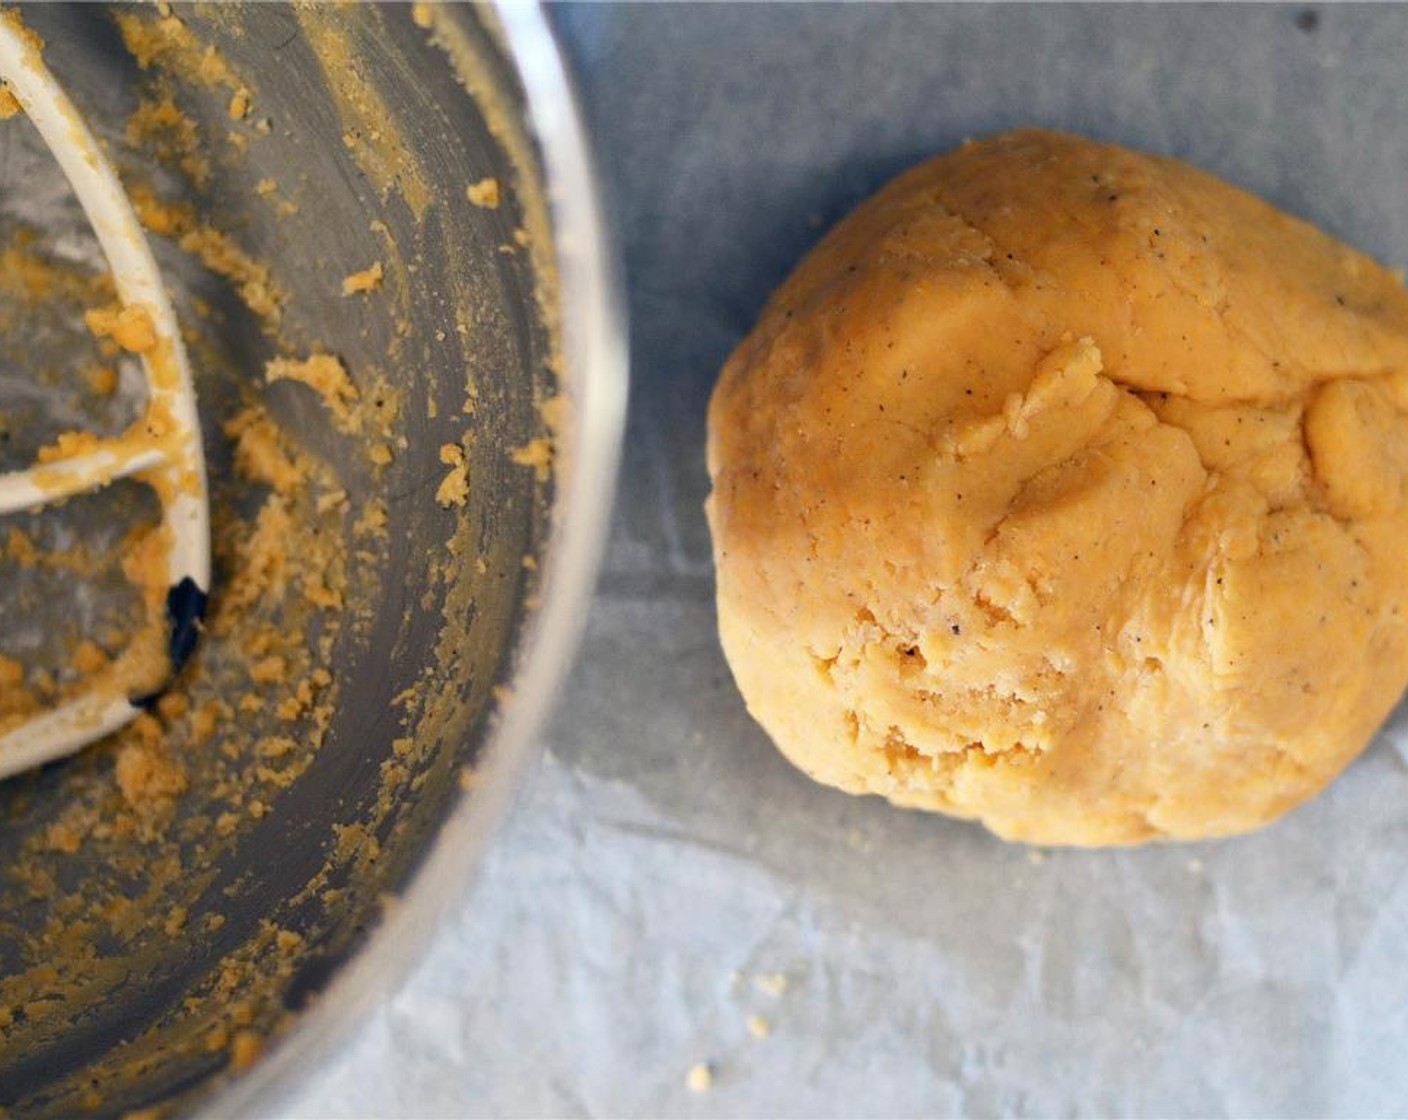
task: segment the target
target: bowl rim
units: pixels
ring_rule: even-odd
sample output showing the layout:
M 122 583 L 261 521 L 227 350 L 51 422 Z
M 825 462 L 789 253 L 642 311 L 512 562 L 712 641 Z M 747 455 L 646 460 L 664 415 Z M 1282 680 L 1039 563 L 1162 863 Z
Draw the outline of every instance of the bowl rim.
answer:
M 541 162 L 553 245 L 564 376 L 573 403 L 565 437 L 566 468 L 559 470 L 542 570 L 540 603 L 514 653 L 513 702 L 503 705 L 488 728 L 473 798 L 462 798 L 442 822 L 425 857 L 395 901 L 287 1034 L 277 1038 L 264 1058 L 197 1105 L 196 1115 L 226 1117 L 282 1114 L 306 1085 L 308 1070 L 326 1066 L 375 1009 L 401 987 L 425 953 L 446 911 L 462 905 L 474 888 L 487 850 L 542 749 L 540 734 L 576 653 L 608 537 L 625 421 L 628 372 L 627 330 L 616 244 L 603 210 L 597 175 L 576 95 L 557 41 L 539 4 L 516 0 L 495 0 L 477 9 L 490 31 L 497 31 L 525 96 L 525 124 Z

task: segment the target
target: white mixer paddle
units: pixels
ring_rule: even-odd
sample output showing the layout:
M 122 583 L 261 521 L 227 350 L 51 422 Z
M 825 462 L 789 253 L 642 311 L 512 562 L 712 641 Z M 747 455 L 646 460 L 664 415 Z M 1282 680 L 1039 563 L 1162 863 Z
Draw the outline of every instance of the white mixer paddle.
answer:
M 141 308 L 150 323 L 156 342 L 139 354 L 148 390 L 146 425 L 115 439 L 87 441 L 89 451 L 0 475 L 0 515 L 41 507 L 133 475 L 150 484 L 160 499 L 167 572 L 164 626 L 171 678 L 196 648 L 209 585 L 210 549 L 208 497 L 200 427 L 188 363 L 173 309 L 134 210 L 109 162 L 16 16 L 0 12 L 0 75 L 62 168 L 102 247 L 123 309 Z M 0 732 L 0 779 L 64 757 L 128 723 L 157 698 L 118 658 L 113 675 L 46 712 Z

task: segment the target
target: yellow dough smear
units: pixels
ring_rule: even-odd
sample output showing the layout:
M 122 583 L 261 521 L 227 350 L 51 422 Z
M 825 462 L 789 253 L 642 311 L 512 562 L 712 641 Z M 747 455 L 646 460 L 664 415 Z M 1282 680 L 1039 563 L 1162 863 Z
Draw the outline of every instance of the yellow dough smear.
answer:
M 903 174 L 834 228 L 782 286 L 724 368 L 710 405 L 708 456 L 721 640 L 750 710 L 791 760 L 821 783 L 983 822 L 1001 836 L 1039 844 L 1104 845 L 1237 834 L 1268 823 L 1321 789 L 1362 750 L 1408 683 L 1408 300 L 1401 281 L 1368 258 L 1255 197 L 1181 163 L 1063 134 L 1024 130 L 969 144 Z

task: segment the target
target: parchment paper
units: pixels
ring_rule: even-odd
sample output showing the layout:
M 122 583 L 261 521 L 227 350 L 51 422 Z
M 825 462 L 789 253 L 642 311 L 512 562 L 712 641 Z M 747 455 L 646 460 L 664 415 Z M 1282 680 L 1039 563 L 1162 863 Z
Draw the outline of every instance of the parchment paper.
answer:
M 553 13 L 578 76 L 628 264 L 634 367 L 630 430 L 612 544 L 581 659 L 549 737 L 549 754 L 468 905 L 448 925 L 410 984 L 328 1069 L 313 1073 L 298 1111 L 307 1115 L 1223 1115 L 1400 1114 L 1408 1110 L 1408 734 L 1385 734 L 1329 792 L 1276 827 L 1235 842 L 1106 853 L 1028 853 L 972 827 L 817 788 L 782 761 L 746 716 L 716 642 L 706 527 L 703 410 L 716 371 L 774 286 L 828 225 L 903 166 L 970 136 L 1035 122 L 1174 154 L 1252 189 L 1398 267 L 1408 262 L 1408 9 L 1244 7 L 643 7 L 558 7 Z M 685 1073 L 697 1062 L 712 1064 L 712 1090 L 689 1092 Z M 780 995 L 756 985 L 772 973 L 787 978 Z M 750 1014 L 769 1020 L 768 1038 L 749 1033 Z

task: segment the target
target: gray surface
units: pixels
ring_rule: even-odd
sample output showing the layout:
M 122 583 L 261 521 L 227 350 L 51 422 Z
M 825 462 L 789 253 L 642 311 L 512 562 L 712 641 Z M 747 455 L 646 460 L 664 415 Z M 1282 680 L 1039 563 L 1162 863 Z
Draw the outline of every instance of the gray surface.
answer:
M 827 224 L 915 157 L 1012 124 L 1040 122 L 1173 153 L 1258 191 L 1397 265 L 1408 262 L 1408 80 L 1401 69 L 1408 8 L 1322 10 L 1317 31 L 1296 27 L 1297 9 L 675 8 L 556 9 L 582 88 L 624 240 L 633 320 L 634 402 L 614 538 L 580 662 L 550 736 L 549 756 L 491 861 L 482 884 L 404 991 L 361 1032 L 338 1064 L 311 1077 L 300 1111 L 310 1115 L 627 1114 L 1365 1115 L 1408 1112 L 1408 998 L 1408 765 L 1384 738 L 1329 793 L 1272 830 L 1235 842 L 1112 853 L 1051 852 L 1040 862 L 974 828 L 815 788 L 778 758 L 746 716 L 716 644 L 704 499 L 703 410 L 715 371 L 774 285 Z M 684 1073 L 695 1061 L 714 1063 L 714 1090 L 689 1094 Z M 779 971 L 790 980 L 780 997 L 758 990 L 754 977 Z M 744 1027 L 754 1011 L 771 1020 L 773 1035 L 758 1041 Z

